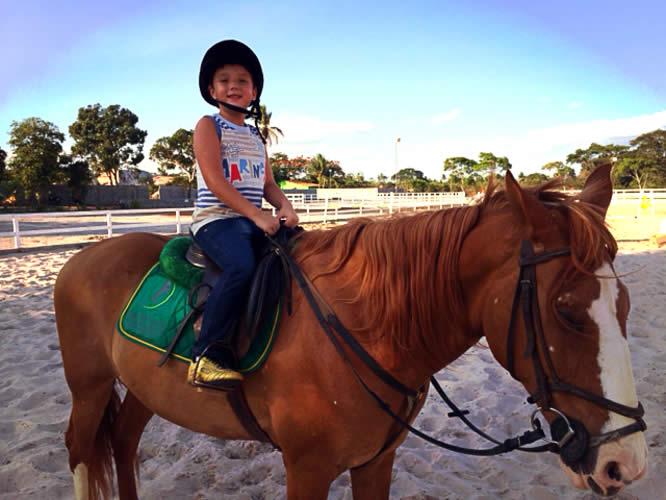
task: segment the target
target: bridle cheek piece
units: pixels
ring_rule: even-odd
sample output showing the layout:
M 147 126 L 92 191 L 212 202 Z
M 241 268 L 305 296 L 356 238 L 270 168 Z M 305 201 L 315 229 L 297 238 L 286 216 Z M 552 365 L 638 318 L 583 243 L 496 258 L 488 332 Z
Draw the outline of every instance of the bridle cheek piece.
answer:
M 634 408 L 618 403 L 565 382 L 558 378 L 548 351 L 545 340 L 538 301 L 536 275 L 536 265 L 557 257 L 571 255 L 569 247 L 535 254 L 530 240 L 523 240 L 521 244 L 520 270 L 513 302 L 507 336 L 507 368 L 513 378 L 517 379 L 514 369 L 513 350 L 513 337 L 517 315 L 518 304 L 522 303 L 522 314 L 527 342 L 524 357 L 531 357 L 538 389 L 528 398 L 528 402 L 539 405 L 530 417 L 533 429 L 540 429 L 541 425 L 537 417 L 538 413 L 548 411 L 558 414 L 551 424 L 551 440 L 547 440 L 554 450 L 559 453 L 564 463 L 571 466 L 582 460 L 587 450 L 605 443 L 617 440 L 632 433 L 645 431 L 647 427 L 643 419 L 644 409 L 640 403 Z M 552 392 L 566 392 L 591 402 L 598 406 L 635 420 L 632 424 L 595 436 L 590 435 L 583 423 L 571 417 L 551 406 Z M 544 357 L 547 371 L 543 366 L 539 356 L 539 350 Z

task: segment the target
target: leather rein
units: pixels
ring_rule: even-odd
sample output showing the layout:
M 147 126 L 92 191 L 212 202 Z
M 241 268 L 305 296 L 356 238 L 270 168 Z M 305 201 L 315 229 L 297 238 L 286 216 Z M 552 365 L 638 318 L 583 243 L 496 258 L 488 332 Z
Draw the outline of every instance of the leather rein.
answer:
M 362 387 L 383 411 L 402 427 L 434 445 L 458 453 L 480 456 L 492 456 L 515 450 L 531 452 L 543 452 L 548 451 L 560 454 L 565 462 L 569 464 L 580 461 L 589 447 L 597 446 L 646 429 L 646 425 L 642 418 L 644 411 L 640 403 L 635 409 L 607 399 L 562 381 L 556 375 L 545 344 L 536 291 L 536 265 L 554 258 L 571 254 L 569 248 L 535 254 L 529 241 L 523 240 L 521 247 L 520 271 L 512 308 L 507 338 L 508 368 L 514 379 L 512 347 L 518 304 L 521 303 L 527 338 L 527 348 L 524 355 L 532 357 L 538 385 L 537 392 L 527 400 L 531 403 L 539 402 L 542 406 L 533 411 L 531 419 L 532 429 L 518 436 L 500 441 L 483 432 L 466 418 L 467 411 L 461 411 L 447 396 L 433 375 L 429 380 L 452 411 L 448 416 L 460 418 L 470 429 L 496 445 L 486 449 L 471 449 L 444 442 L 430 436 L 413 427 L 409 423 L 416 415 L 410 414 L 405 421 L 368 386 L 358 373 L 333 331 L 337 333 L 344 343 L 377 377 L 394 390 L 406 396 L 414 409 L 427 390 L 427 384 L 415 391 L 403 385 L 379 365 L 342 324 L 333 311 L 290 255 L 286 248 L 272 237 L 267 236 L 274 246 L 274 250 L 299 286 L 327 336 Z M 550 406 L 551 393 L 557 391 L 569 392 L 609 410 L 635 419 L 636 423 L 590 438 L 583 424 Z M 551 426 L 552 440 L 548 440 L 536 415 L 540 411 L 553 411 L 559 415 Z M 550 376 L 549 380 L 538 356 L 537 341 L 544 355 Z M 548 442 L 544 445 L 531 447 L 525 446 L 542 439 Z M 390 442 L 385 444 L 377 455 L 389 447 Z

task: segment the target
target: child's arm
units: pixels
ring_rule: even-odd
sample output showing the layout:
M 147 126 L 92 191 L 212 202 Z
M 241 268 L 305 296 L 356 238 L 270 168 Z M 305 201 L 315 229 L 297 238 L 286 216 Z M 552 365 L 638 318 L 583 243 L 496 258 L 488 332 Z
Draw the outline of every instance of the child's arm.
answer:
M 224 176 L 220 163 L 221 153 L 219 139 L 213 122 L 208 117 L 202 117 L 196 125 L 193 138 L 193 143 L 195 155 L 206 184 L 212 193 L 228 207 L 253 221 L 257 226 L 265 232 L 272 235 L 279 229 L 279 218 L 274 217 L 258 208 L 243 196 Z
M 264 198 L 272 205 L 278 209 L 277 218 L 280 219 L 284 218 L 286 227 L 294 227 L 299 223 L 299 218 L 294 210 L 292 205 L 275 181 L 272 172 L 267 155 L 266 154 L 265 165 L 265 173 Z

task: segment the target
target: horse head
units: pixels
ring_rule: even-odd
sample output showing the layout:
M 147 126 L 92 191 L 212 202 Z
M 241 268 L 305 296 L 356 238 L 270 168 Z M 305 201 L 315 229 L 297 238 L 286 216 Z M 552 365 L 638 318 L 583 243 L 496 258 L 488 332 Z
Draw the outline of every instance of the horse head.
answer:
M 626 326 L 630 305 L 627 289 L 616 275 L 612 264 L 618 247 L 603 221 L 612 196 L 609 165 L 593 171 L 579 196 L 571 197 L 550 189 L 552 183 L 530 189 L 520 187 L 508 171 L 505 178 L 506 190 L 495 192 L 490 188 L 481 206 L 478 223 L 465 239 L 460 254 L 460 274 L 470 327 L 486 337 L 495 358 L 524 386 L 551 427 L 554 448 L 560 453 L 561 465 L 575 487 L 592 489 L 598 494 L 611 495 L 645 474 L 647 467 L 647 449 L 644 437 L 643 409 L 638 402 L 629 355 Z

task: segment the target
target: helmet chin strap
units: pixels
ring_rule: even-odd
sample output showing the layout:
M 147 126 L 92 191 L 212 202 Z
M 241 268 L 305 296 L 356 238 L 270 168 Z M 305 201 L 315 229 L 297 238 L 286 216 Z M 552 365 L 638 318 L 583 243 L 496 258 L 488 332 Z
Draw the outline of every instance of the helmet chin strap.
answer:
M 260 112 L 257 108 L 256 110 L 253 108 L 247 109 L 219 100 L 215 100 L 218 104 L 223 106 L 235 112 L 244 113 L 246 117 L 252 117 L 250 118 L 260 119 Z

